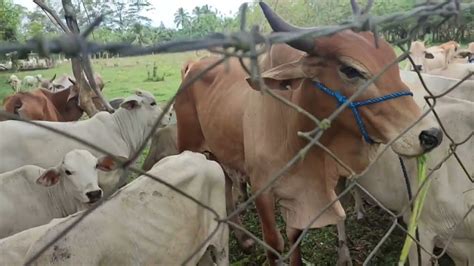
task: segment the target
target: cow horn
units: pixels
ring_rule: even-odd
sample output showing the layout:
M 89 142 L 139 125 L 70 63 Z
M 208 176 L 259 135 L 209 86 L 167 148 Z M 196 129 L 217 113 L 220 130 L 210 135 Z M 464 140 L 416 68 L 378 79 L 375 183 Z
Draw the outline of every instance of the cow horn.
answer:
M 264 14 L 272 29 L 276 32 L 294 32 L 307 31 L 311 29 L 302 28 L 294 26 L 290 24 L 285 21 L 270 8 L 267 4 L 263 2 L 259 2 L 261 8 Z M 314 45 L 314 40 L 306 38 L 301 38 L 287 43 L 294 48 L 308 53 L 309 54 L 315 53 L 314 49 L 315 43 Z

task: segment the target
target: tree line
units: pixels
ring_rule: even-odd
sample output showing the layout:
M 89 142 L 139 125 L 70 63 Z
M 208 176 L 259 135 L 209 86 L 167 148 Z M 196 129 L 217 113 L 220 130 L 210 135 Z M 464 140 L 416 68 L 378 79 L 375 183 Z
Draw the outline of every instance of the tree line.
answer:
M 190 11 L 180 8 L 174 12 L 174 28 L 165 27 L 162 22 L 159 26 L 151 25 L 151 19 L 143 14 L 153 8 L 149 0 L 74 0 L 79 27 L 83 27 L 100 14 L 105 14 L 105 19 L 101 26 L 96 30 L 91 38 L 99 42 L 126 42 L 140 45 L 144 45 L 181 38 L 201 37 L 213 32 L 237 31 L 239 27 L 239 21 L 238 12 L 230 16 L 225 16 L 209 5 L 197 6 Z M 343 22 L 351 17 L 351 10 L 349 0 L 266 0 L 280 15 L 293 24 L 304 27 L 335 24 Z M 41 35 L 49 37 L 56 35 L 61 32 L 49 19 L 38 6 L 32 12 L 9 0 L 1 0 L 0 5 L 0 40 L 13 41 L 24 41 L 35 36 Z M 454 39 L 463 42 L 469 42 L 474 41 L 474 7 L 464 12 L 460 21 L 451 20 L 441 26 L 436 25 L 441 19 L 430 19 L 431 25 L 419 30 L 429 33 L 425 36 L 431 42 L 442 42 Z M 421 0 L 384 0 L 374 2 L 372 13 L 376 15 L 383 15 L 399 11 L 405 11 L 412 8 Z M 379 30 L 389 42 L 404 38 L 409 34 L 408 30 L 417 22 L 413 20 L 402 24 L 386 25 Z M 265 32 L 271 31 L 256 2 L 249 5 L 247 16 L 248 25 L 257 24 Z M 60 0 L 43 0 L 47 5 L 58 11 L 60 16 L 64 14 Z M 473 0 L 461 0 L 461 2 L 470 2 Z

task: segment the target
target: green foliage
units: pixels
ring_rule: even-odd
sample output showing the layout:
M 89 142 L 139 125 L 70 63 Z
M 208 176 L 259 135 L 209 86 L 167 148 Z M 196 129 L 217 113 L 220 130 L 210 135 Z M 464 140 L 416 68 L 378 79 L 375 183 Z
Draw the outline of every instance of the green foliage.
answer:
M 175 33 L 176 36 L 181 37 L 201 37 L 214 32 L 219 32 L 233 30 L 238 30 L 238 22 L 237 17 L 226 17 L 219 13 L 219 12 L 208 5 L 204 5 L 202 6 L 196 6 L 190 13 L 182 8 L 179 8 L 174 15 L 175 16 L 174 21 L 178 29 Z
M 17 5 L 13 4 L 11 0 L 2 0 L 0 3 L 0 40 L 5 40 L 14 41 L 18 39 L 18 33 L 21 21 L 22 9 Z

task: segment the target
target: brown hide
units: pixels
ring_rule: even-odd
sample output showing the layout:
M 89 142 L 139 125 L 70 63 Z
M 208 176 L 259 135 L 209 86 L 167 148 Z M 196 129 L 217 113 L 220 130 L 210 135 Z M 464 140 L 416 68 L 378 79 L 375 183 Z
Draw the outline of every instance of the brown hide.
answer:
M 16 114 L 25 119 L 49 121 L 58 121 L 62 122 L 71 121 L 76 121 L 82 116 L 83 112 L 77 105 L 77 96 L 68 100 L 71 92 L 71 87 L 57 92 L 53 92 L 43 89 L 38 89 L 28 92 L 21 92 L 7 97 L 4 101 L 4 105 L 5 111 Z
M 209 151 L 226 167 L 236 170 L 247 177 L 254 193 L 265 186 L 275 174 L 308 143 L 296 133 L 312 130 L 315 126 L 309 119 L 271 96 L 257 91 L 256 86 L 251 87 L 246 80 L 247 76 L 237 59 L 230 59 L 227 64 L 222 64 L 209 71 L 189 87 L 180 92 L 175 102 L 178 130 L 178 150 Z M 359 83 L 351 83 L 342 79 L 338 69 L 345 65 L 350 64 L 366 71 L 369 76 L 374 75 L 395 58 L 394 50 L 384 41 L 379 39 L 379 49 L 375 48 L 371 33 L 355 33 L 346 31 L 316 40 L 317 55 L 311 56 L 284 45 L 275 45 L 260 63 L 266 83 L 274 93 L 299 106 L 319 119 L 327 117 L 337 108 L 336 100 L 315 88 L 311 80 L 319 80 L 328 87 L 336 89 L 347 97 L 353 94 Z M 337 223 L 346 216 L 339 202 L 332 205 L 310 226 L 310 221 L 337 196 L 334 190 L 340 176 L 349 176 L 348 172 L 319 147 L 313 146 L 305 157 L 274 183 L 269 190 L 257 197 L 256 204 L 262 226 L 265 241 L 278 251 L 283 251 L 282 241 L 276 228 L 274 202 L 278 201 L 292 242 L 298 234 L 291 233 L 308 226 L 315 228 Z M 420 115 L 420 110 L 411 97 L 404 97 L 367 107 L 359 108 L 370 136 L 385 144 Z M 362 171 L 369 163 L 369 147 L 363 140 L 351 111 L 346 109 L 333 122 L 319 141 L 356 172 Z M 401 81 L 398 67 L 395 63 L 357 100 L 365 100 L 398 91 L 410 89 Z M 186 84 L 203 70 L 216 62 L 220 58 L 210 57 L 184 65 L 182 72 L 184 76 L 182 84 Z

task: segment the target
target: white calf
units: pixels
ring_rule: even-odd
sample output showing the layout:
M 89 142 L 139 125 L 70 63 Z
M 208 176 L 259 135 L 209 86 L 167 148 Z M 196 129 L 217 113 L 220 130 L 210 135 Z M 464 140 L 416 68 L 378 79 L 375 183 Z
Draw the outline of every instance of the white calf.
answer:
M 64 217 L 86 208 L 90 204 L 102 198 L 102 191 L 98 185 L 98 169 L 106 171 L 113 170 L 117 164 L 108 156 L 98 159 L 89 152 L 84 150 L 73 150 L 65 155 L 61 163 L 55 167 L 46 170 L 40 167 L 32 165 L 27 165 L 6 173 L 0 174 L 0 239 L 23 230 L 29 228 L 47 223 L 54 218 Z
M 102 206 L 82 221 L 63 238 L 50 247 L 34 264 L 39 265 L 180 265 L 195 251 L 197 252 L 186 265 L 196 265 L 206 259 L 209 264 L 209 251 L 214 252 L 215 264 L 220 265 L 228 265 L 228 226 L 217 222 L 213 213 L 171 189 L 145 176 L 141 176 L 117 192 Z M 186 151 L 180 154 L 167 157 L 159 161 L 148 173 L 158 177 L 214 210 L 220 218 L 226 216 L 224 173 L 216 162 L 208 161 L 203 154 Z M 27 259 L 34 255 L 61 231 L 82 215 L 78 213 L 52 227 L 32 245 L 27 254 Z

